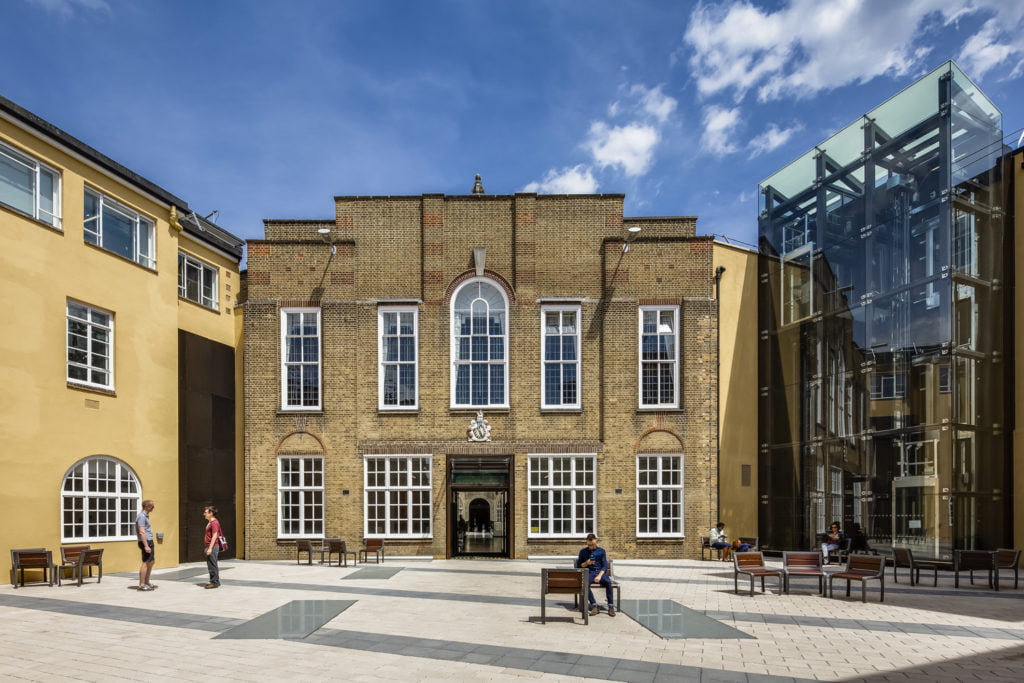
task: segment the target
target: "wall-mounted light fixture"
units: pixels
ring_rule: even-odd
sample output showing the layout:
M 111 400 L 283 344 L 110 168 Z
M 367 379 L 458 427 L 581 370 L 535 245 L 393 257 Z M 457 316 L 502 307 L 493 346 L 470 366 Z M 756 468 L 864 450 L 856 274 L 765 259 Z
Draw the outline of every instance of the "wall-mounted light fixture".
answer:
M 635 236 L 641 232 L 643 226 L 637 225 L 631 225 L 627 227 L 628 234 L 622 248 L 623 253 L 628 253 L 631 239 L 635 238 Z
M 317 230 L 319 235 L 323 238 L 326 243 L 330 245 L 330 250 L 332 255 L 336 253 L 336 245 L 334 245 L 333 240 L 331 236 L 331 229 L 326 227 L 322 227 Z

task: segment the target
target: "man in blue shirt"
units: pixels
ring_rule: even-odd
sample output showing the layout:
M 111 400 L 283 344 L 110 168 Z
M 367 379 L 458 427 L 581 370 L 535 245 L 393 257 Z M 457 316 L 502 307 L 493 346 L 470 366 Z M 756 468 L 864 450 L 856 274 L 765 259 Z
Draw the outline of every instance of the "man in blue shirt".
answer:
M 577 567 L 589 570 L 589 584 L 597 583 L 605 586 L 606 592 L 608 615 L 614 617 L 615 613 L 613 594 L 613 589 L 610 576 L 608 574 L 608 562 L 605 550 L 597 545 L 597 537 L 592 533 L 587 536 L 587 546 L 580 551 L 577 562 Z M 600 610 L 595 599 L 592 589 L 588 588 L 588 593 L 591 615 L 597 615 Z

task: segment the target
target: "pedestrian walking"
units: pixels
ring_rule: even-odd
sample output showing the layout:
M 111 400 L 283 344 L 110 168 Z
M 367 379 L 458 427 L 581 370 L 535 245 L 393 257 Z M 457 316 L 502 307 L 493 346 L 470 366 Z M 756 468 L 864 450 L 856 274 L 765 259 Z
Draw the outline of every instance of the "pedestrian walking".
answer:
M 204 587 L 208 589 L 215 589 L 220 587 L 218 559 L 219 553 L 222 549 L 223 537 L 221 526 L 216 518 L 217 508 L 213 506 L 206 506 L 203 513 L 208 522 L 206 527 L 204 539 L 207 562 L 210 580 Z

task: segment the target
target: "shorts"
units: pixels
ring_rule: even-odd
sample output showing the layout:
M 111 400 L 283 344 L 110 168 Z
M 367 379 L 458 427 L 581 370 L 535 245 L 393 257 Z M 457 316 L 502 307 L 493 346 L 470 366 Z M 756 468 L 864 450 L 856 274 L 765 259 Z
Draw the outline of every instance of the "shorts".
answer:
M 148 553 L 145 551 L 143 542 L 141 541 L 137 542 L 141 552 L 142 562 L 146 563 L 154 561 L 155 557 L 155 546 L 154 541 L 150 540 L 148 542 L 150 549 Z

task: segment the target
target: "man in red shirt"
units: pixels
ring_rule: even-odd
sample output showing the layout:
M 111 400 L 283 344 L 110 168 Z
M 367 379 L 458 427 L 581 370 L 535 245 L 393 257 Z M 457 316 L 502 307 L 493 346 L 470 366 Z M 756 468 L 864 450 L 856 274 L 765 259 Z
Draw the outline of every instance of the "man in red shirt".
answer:
M 221 549 L 221 543 L 222 531 L 219 522 L 216 518 L 217 508 L 213 506 L 206 506 L 204 510 L 204 516 L 208 521 L 205 532 L 204 540 L 210 579 L 210 583 L 205 585 L 205 589 L 214 589 L 220 587 L 218 556 Z

